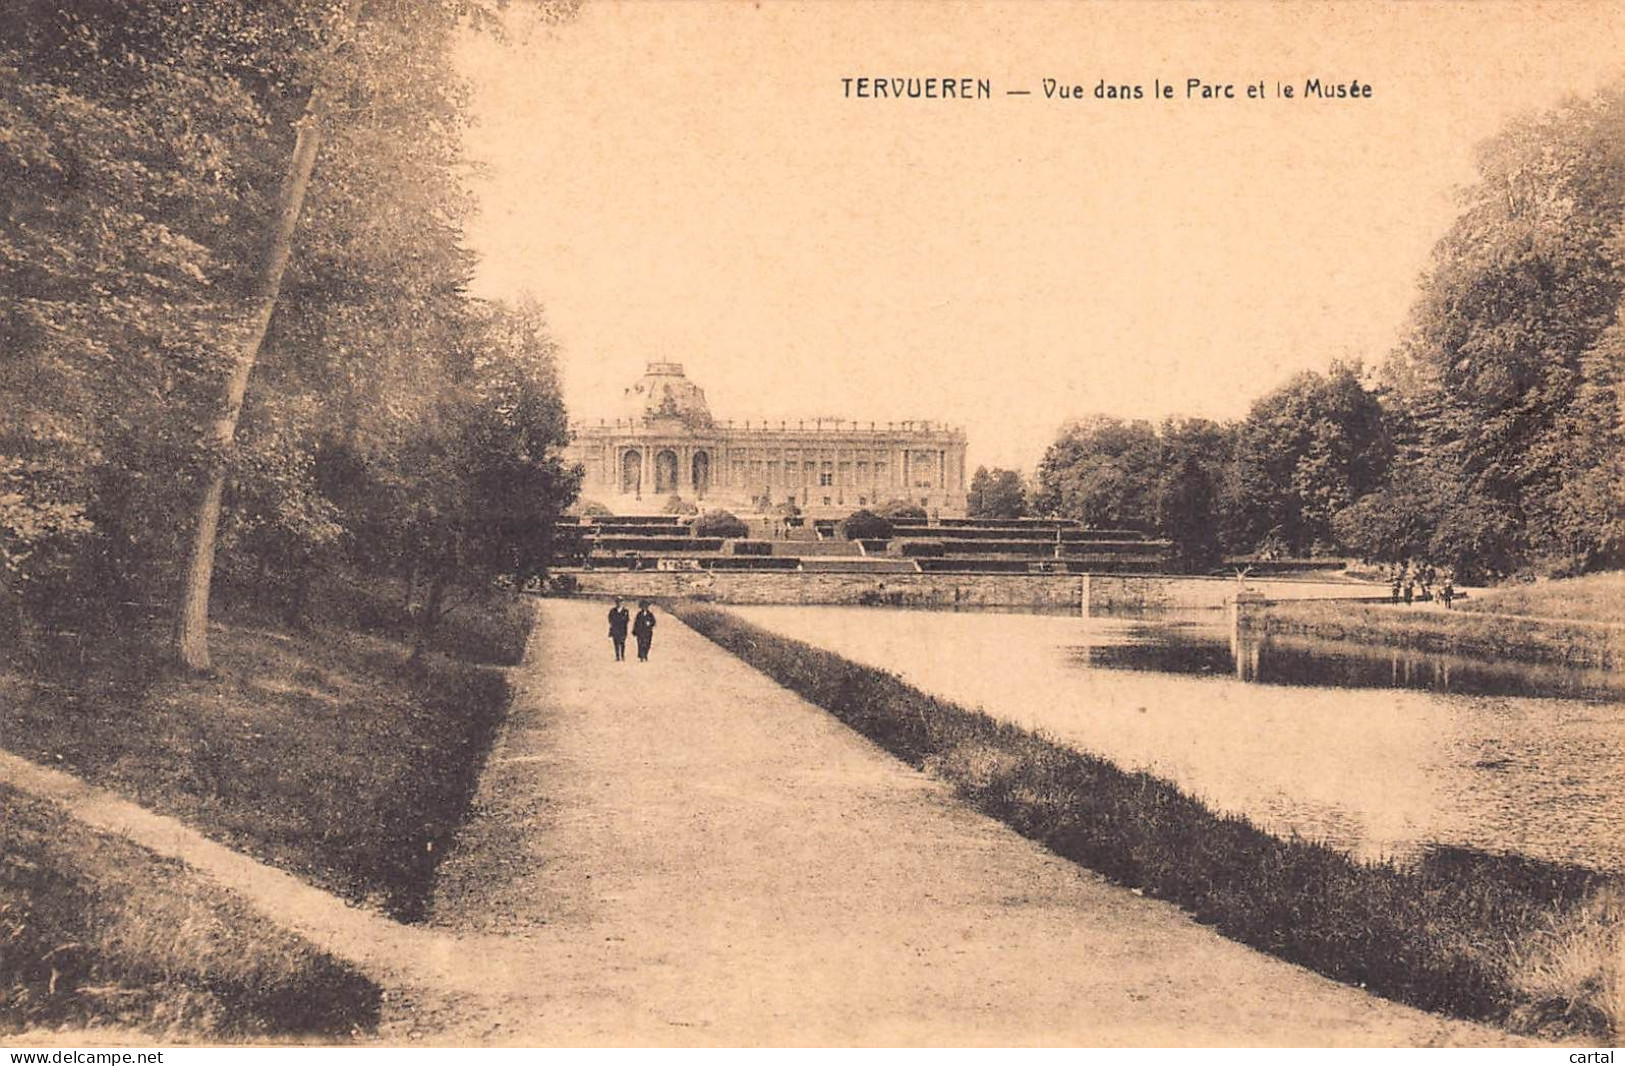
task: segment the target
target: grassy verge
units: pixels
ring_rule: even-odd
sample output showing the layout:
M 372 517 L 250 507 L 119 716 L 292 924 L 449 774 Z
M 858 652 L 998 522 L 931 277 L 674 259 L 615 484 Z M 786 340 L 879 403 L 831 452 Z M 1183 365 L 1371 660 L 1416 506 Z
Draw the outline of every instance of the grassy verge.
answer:
M 1510 584 L 1463 602 L 1462 610 L 1549 617 L 1625 625 L 1625 572 L 1616 571 L 1542 582 L 1529 585 Z
M 1618 956 L 1624 946 L 1618 888 L 1596 872 L 1457 850 L 1437 850 L 1415 868 L 1360 863 L 1327 846 L 1269 835 L 1243 819 L 1216 814 L 1160 778 L 1139 774 L 919 691 L 891 675 L 754 626 L 716 608 L 674 603 L 670 609 L 697 631 L 906 761 L 945 779 L 972 805 L 1063 856 L 1148 895 L 1173 901 L 1228 936 L 1331 977 L 1416 1006 L 1551 1034 L 1605 1035 L 1620 1024 Z
M 1564 622 L 1541 618 L 1520 619 L 1458 611 L 1407 610 L 1403 607 L 1316 602 L 1271 604 L 1257 624 L 1267 632 L 1292 633 L 1370 644 L 1406 647 L 1436 652 L 1559 665 L 1613 668 L 1625 661 L 1625 632 L 1579 620 Z M 1495 610 L 1493 603 L 1482 610 Z
M 405 921 L 422 917 L 436 867 L 465 813 L 509 693 L 501 671 L 444 654 L 446 649 L 515 660 L 529 626 L 529 610 L 514 597 L 492 596 L 452 614 L 441 637 L 440 650 L 419 670 L 405 669 L 409 645 L 398 599 L 337 583 L 323 590 L 316 625 L 290 630 L 274 614 L 241 604 L 220 610 L 211 638 L 217 672 L 212 678 L 180 677 L 160 665 L 152 633 L 105 633 L 85 643 L 83 662 L 74 656 L 28 670 L 0 670 L 0 736 L 9 750 L 129 795 L 146 806 L 178 817 L 206 834 L 353 900 L 372 903 Z
M 371 982 L 302 939 L 282 931 L 180 863 L 164 860 L 126 841 L 85 828 L 54 807 L 0 786 L 0 1033 L 43 1027 L 115 1025 L 166 1038 L 334 1037 L 371 1027 L 377 1019 L 380 991 Z

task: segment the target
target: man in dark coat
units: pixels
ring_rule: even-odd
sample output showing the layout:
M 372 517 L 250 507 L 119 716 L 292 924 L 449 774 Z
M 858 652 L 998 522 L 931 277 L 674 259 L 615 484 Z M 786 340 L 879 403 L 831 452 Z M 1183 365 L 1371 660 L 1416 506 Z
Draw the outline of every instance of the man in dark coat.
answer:
M 649 601 L 640 601 L 640 609 L 633 623 L 632 632 L 636 641 L 639 661 L 647 661 L 656 622 Z
M 621 599 L 616 599 L 608 615 L 609 637 L 612 642 L 616 661 L 623 661 L 630 618 L 629 612 L 623 605 Z

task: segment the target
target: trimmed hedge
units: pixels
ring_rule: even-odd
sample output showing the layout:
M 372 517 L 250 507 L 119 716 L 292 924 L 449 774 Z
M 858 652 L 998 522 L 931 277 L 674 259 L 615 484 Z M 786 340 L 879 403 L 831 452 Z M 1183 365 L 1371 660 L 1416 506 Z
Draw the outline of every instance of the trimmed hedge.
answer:
M 939 541 L 925 540 L 905 540 L 900 543 L 900 553 L 906 557 L 942 557 L 945 553 L 944 545 Z
M 592 518 L 593 524 L 599 527 L 618 527 L 639 528 L 656 526 L 661 527 L 672 527 L 678 524 L 679 516 L 659 514 L 634 516 L 628 515 L 609 515 Z
M 647 537 L 601 536 L 591 541 L 592 548 L 599 551 L 634 551 L 646 553 L 720 551 L 723 542 L 720 537 Z
M 950 526 L 945 523 L 938 526 L 909 530 L 909 536 L 929 536 L 947 540 L 981 540 L 1039 542 L 1054 545 L 1057 539 L 1056 532 L 1052 530 L 1035 529 L 1031 530 L 987 527 L 970 527 Z
M 772 554 L 773 546 L 771 542 L 759 540 L 736 540 L 731 543 L 731 554 L 738 556 L 767 556 Z
M 1022 531 L 1047 531 L 1052 533 L 1057 530 L 1077 528 L 1077 522 L 1069 519 L 1027 519 L 953 518 L 946 517 L 939 519 L 939 526 L 957 528 L 980 528 Z
M 713 570 L 738 570 L 777 571 L 796 570 L 802 561 L 797 557 L 775 556 L 721 556 L 716 558 L 701 560 L 702 568 Z
M 1146 535 L 1136 530 L 1118 529 L 1067 529 L 1061 531 L 1060 538 L 1065 542 L 1102 541 L 1144 542 L 1150 540 Z
M 1052 541 L 1011 541 L 961 540 L 945 538 L 939 542 L 943 547 L 945 554 L 956 555 L 1011 555 L 1051 557 L 1055 554 L 1056 544 Z
M 1030 560 L 1025 558 L 969 559 L 961 557 L 957 558 L 925 558 L 918 560 L 921 571 L 933 573 L 1031 573 Z
M 1159 555 L 1169 547 L 1167 542 L 1138 540 L 1136 541 L 1114 541 L 1068 542 L 1060 544 L 1060 553 L 1067 556 L 1120 554 L 1155 556 Z

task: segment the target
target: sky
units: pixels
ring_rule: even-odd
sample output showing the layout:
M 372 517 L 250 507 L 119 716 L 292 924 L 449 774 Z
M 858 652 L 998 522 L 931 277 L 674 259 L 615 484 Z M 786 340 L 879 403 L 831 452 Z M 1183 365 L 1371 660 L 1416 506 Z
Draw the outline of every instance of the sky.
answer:
M 966 427 L 970 463 L 1032 469 L 1064 420 L 1088 415 L 1233 417 L 1296 372 L 1354 358 L 1378 365 L 1401 336 L 1418 280 L 1473 174 L 1474 148 L 1519 113 L 1548 108 L 1625 73 L 1625 15 L 1617 4 L 1115 4 L 592 3 L 562 26 L 518 20 L 506 41 L 471 34 L 460 55 L 473 87 L 478 293 L 540 300 L 562 349 L 561 382 L 573 417 L 614 416 L 648 360 L 681 361 L 719 418 L 937 419 Z M 848 97 L 843 79 L 865 77 L 987 78 L 993 99 L 963 101 Z M 1153 78 L 1175 86 L 1175 99 L 1096 100 L 1097 82 L 1153 87 Z M 1303 99 L 1308 79 L 1370 84 L 1370 99 Z M 1191 77 L 1235 85 L 1236 100 L 1185 98 Z M 1043 79 L 1085 87 L 1082 100 L 1045 97 Z M 1263 81 L 1266 98 L 1247 100 L 1246 84 Z M 1273 95 L 1278 82 L 1300 90 L 1292 100 Z

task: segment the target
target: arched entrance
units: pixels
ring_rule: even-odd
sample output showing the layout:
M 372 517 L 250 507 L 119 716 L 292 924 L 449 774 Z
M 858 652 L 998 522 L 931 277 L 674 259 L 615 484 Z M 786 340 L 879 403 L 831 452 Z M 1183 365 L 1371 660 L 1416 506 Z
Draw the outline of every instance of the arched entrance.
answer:
M 655 455 L 655 491 L 660 494 L 675 493 L 678 489 L 678 458 L 674 451 L 664 448 Z
M 621 463 L 620 489 L 623 494 L 641 494 L 641 480 L 643 459 L 641 453 L 635 449 L 624 451 Z
M 710 461 L 708 453 L 701 451 L 694 453 L 691 464 L 691 484 L 696 495 L 702 496 L 708 491 L 710 480 Z

